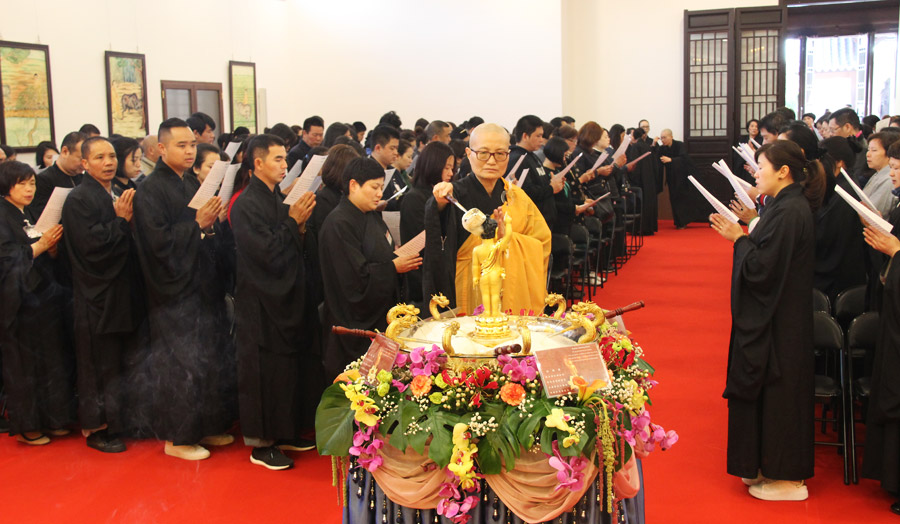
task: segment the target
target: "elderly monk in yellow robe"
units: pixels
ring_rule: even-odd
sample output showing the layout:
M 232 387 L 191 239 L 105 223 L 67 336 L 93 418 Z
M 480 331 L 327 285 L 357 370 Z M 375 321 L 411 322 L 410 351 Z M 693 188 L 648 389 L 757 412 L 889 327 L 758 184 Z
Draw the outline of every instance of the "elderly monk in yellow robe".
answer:
M 467 153 L 474 174 L 452 183 L 444 182 L 435 185 L 425 210 L 426 244 L 423 270 L 423 289 L 425 298 L 437 293 L 443 293 L 451 301 L 451 307 L 459 307 L 461 312 L 471 314 L 480 303 L 481 294 L 474 289 L 471 265 L 473 249 L 481 243 L 479 235 L 470 234 L 462 225 L 463 212 L 449 201 L 448 197 L 456 199 L 466 209 L 477 208 L 488 216 L 494 215 L 498 222 L 503 223 L 502 212 L 511 215 L 510 227 L 501 227 L 501 234 L 510 236 L 505 264 L 506 277 L 503 288 L 502 309 L 517 314 L 522 310 L 538 313 L 543 311 L 546 292 L 546 274 L 551 245 L 551 233 L 539 210 L 523 190 L 503 179 L 509 159 L 509 134 L 497 124 L 486 123 L 478 126 L 472 132 Z

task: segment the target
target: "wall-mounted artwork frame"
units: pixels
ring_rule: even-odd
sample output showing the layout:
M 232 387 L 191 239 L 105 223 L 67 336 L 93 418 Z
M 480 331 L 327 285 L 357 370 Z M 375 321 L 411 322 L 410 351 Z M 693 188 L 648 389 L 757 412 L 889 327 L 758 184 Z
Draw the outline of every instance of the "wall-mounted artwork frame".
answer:
M 243 126 L 248 128 L 251 134 L 257 133 L 256 75 L 255 70 L 255 63 L 247 62 L 229 61 L 229 86 L 231 129 Z
M 2 89 L 2 101 L 0 101 L 0 141 L 20 152 L 34 152 L 38 144 L 43 141 L 55 142 L 49 49 L 47 45 L 0 41 L 0 89 Z
M 146 63 L 144 54 L 125 53 L 106 51 L 104 58 L 105 63 L 107 103 L 109 133 L 139 139 L 149 135 L 147 100 Z

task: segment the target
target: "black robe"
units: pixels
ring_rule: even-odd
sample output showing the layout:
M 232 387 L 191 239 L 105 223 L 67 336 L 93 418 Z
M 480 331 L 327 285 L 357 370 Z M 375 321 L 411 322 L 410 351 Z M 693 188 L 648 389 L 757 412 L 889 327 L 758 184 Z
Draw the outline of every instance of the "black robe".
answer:
M 833 304 L 838 294 L 849 287 L 866 284 L 866 261 L 867 249 L 862 232 L 863 227 L 858 215 L 851 206 L 835 193 L 833 188 L 829 188 L 822 206 L 815 214 L 816 226 L 816 261 L 814 283 L 815 288 L 826 294 Z M 835 182 L 846 190 L 853 192 L 845 178 L 841 175 Z
M 254 175 L 233 206 L 232 218 L 238 257 L 238 278 L 235 298 L 240 416 L 242 432 L 246 436 L 270 440 L 295 440 L 300 438 L 300 431 L 313 427 L 315 410 L 323 388 L 317 305 L 307 293 L 305 260 L 308 256 L 297 222 L 287 214 L 289 209 L 277 187 L 274 191 Z
M 658 208 L 657 195 L 661 190 L 657 185 L 656 181 L 657 175 L 656 164 L 652 153 L 636 163 L 633 170 L 627 175 L 631 185 L 641 189 L 641 230 L 644 235 L 651 235 L 657 231 Z M 628 146 L 626 155 L 627 161 L 630 162 L 638 158 L 646 152 L 650 152 L 650 146 L 646 141 L 640 140 Z
M 659 162 L 658 168 L 669 190 L 669 196 L 675 227 L 681 227 L 693 222 L 708 222 L 709 215 L 715 211 L 705 200 L 690 182 L 687 177 L 695 173 L 695 167 L 683 142 L 674 139 L 671 146 L 661 146 L 656 149 L 658 157 L 665 156 L 671 158 L 671 162 L 665 163 Z
M 43 211 L 55 187 L 72 188 L 77 187 L 82 181 L 84 175 L 80 173 L 73 176 L 66 175 L 55 163 L 34 177 L 36 185 L 34 198 L 29 206 L 27 206 L 35 220 L 39 218 Z
M 12 435 L 64 427 L 75 420 L 75 398 L 69 345 L 65 345 L 62 314 L 64 295 L 54 278 L 50 255 L 45 253 L 34 259 L 31 245 L 35 240 L 28 237 L 23 228 L 26 217 L 33 223 L 34 219 L 26 209 L 25 214 L 4 198 L 0 198 L 0 294 L 0 353 L 2 357 L 2 370 Z
M 304 161 L 312 148 L 312 147 L 302 139 L 288 152 L 286 160 L 288 165 L 288 171 L 292 168 L 297 161 Z
M 363 355 L 370 344 L 369 339 L 334 334 L 329 331 L 332 326 L 369 330 L 383 330 L 387 327 L 386 314 L 398 301 L 398 277 L 393 261 L 395 257 L 393 243 L 387 239 L 388 229 L 378 212 L 362 212 L 344 196 L 325 221 L 319 236 L 319 253 L 325 297 L 326 342 L 323 357 L 326 377 L 329 381 L 340 373 L 347 364 Z
M 411 180 L 407 173 L 398 169 L 393 174 L 391 178 L 390 183 L 385 185 L 383 191 L 382 200 L 390 200 L 395 194 L 407 187 L 411 184 Z M 408 193 L 404 193 L 388 202 L 385 211 L 399 211 L 401 208 L 401 203 Z
M 106 423 L 111 433 L 119 433 L 127 428 L 127 414 L 126 371 L 137 350 L 137 332 L 145 316 L 144 297 L 140 271 L 129 222 L 116 215 L 111 195 L 90 175 L 70 193 L 63 208 L 62 224 L 73 277 L 75 343 L 79 404 L 79 417 L 83 428 L 94 429 Z
M 443 211 L 438 211 L 436 202 L 432 196 L 426 201 L 425 214 L 426 244 L 423 259 L 423 295 L 428 297 L 442 292 L 450 302 L 450 308 L 456 308 L 456 267 L 458 251 L 471 234 L 461 224 L 462 212 L 452 204 L 448 204 Z M 504 185 L 498 180 L 491 194 L 487 193 L 477 176 L 468 176 L 453 183 L 453 196 L 468 209 L 477 208 L 490 217 L 494 210 L 503 204 L 502 196 L 504 192 Z
M 725 396 L 729 407 L 727 469 L 728 474 L 753 479 L 760 469 L 766 478 L 781 480 L 799 480 L 813 477 L 814 405 L 814 375 L 812 290 L 815 244 L 813 216 L 800 184 L 793 184 L 780 191 L 750 235 L 735 242 L 731 294 L 732 326 Z
M 422 232 L 425 228 L 425 204 L 432 195 L 430 190 L 418 187 L 411 187 L 403 197 L 400 209 L 400 228 L 401 244 L 404 244 Z M 405 288 L 406 294 L 402 299 L 407 302 L 412 303 L 424 311 L 425 303 L 422 286 L 422 281 L 423 270 L 420 268 L 405 274 L 406 282 Z
M 126 182 L 122 182 L 118 177 L 112 179 L 112 190 L 113 194 L 117 197 L 121 196 L 126 190 L 131 189 L 137 189 L 136 180 L 132 180 L 130 179 Z
M 520 178 L 525 169 L 529 170 L 521 186 L 540 211 L 547 225 L 552 230 L 556 220 L 556 213 L 554 193 L 549 177 L 539 158 L 533 153 L 519 146 L 513 146 L 510 151 L 506 176 L 524 154 L 525 158 L 516 173 L 516 180 Z
M 872 377 L 872 391 L 867 415 L 866 440 L 862 471 L 862 477 L 880 480 L 883 488 L 896 496 L 900 490 L 900 382 L 896 379 L 900 371 L 900 262 L 895 255 L 891 260 L 886 255 L 880 276 L 883 281 L 879 328 Z M 894 236 L 900 234 L 900 208 L 895 208 L 890 215 Z
M 193 209 L 186 207 L 196 189 L 194 180 L 187 176 L 183 179 L 160 159 L 157 166 L 135 195 L 134 214 L 135 237 L 147 291 L 149 322 L 149 350 L 140 364 L 132 385 L 142 391 L 140 398 L 150 401 L 142 421 L 161 439 L 180 445 L 196 444 L 205 436 L 220 434 L 231 425 L 231 408 L 234 404 L 233 352 L 226 343 L 226 333 L 222 333 L 224 301 L 216 301 L 224 288 L 210 259 L 215 251 L 214 237 L 203 238 Z

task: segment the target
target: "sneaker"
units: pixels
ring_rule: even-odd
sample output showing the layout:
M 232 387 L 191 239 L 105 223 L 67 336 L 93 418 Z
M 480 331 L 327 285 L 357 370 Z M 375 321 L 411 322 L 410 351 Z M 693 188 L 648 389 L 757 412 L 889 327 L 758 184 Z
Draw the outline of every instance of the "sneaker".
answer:
M 759 484 L 748 487 L 750 495 L 760 500 L 773 501 L 802 501 L 808 499 L 808 491 L 807 487 L 803 481 L 796 481 L 774 480 L 767 479 Z
M 197 445 L 175 445 L 171 442 L 165 442 L 165 454 L 181 459 L 194 461 L 206 459 L 210 456 L 210 452 L 204 447 Z
M 308 451 L 316 449 L 316 442 L 313 440 L 300 438 L 302 439 L 287 441 L 289 440 L 279 441 L 276 445 L 276 447 L 281 450 L 300 451 Z
M 204 445 L 215 446 L 223 446 L 228 445 L 234 442 L 234 437 L 229 434 L 223 434 L 219 435 L 214 435 L 205 437 L 201 439 L 200 444 Z
M 760 470 L 755 478 L 743 478 L 741 479 L 746 486 L 753 486 L 762 483 L 765 479 Z
M 117 453 L 124 452 L 126 448 L 125 444 L 119 438 L 111 436 L 106 429 L 100 431 L 96 431 L 86 438 L 86 442 L 87 446 L 102 452 L 109 453 Z
M 255 448 L 251 453 L 250 462 L 267 468 L 271 470 L 281 470 L 291 468 L 294 464 L 293 460 L 286 456 L 275 446 Z

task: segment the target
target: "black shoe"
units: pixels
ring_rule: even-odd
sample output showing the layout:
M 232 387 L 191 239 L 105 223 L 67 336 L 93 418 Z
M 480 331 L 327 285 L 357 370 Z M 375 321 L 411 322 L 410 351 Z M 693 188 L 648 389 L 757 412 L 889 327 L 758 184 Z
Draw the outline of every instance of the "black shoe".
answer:
M 293 460 L 286 456 L 275 446 L 269 446 L 271 447 L 253 448 L 250 459 L 251 463 L 265 467 L 271 470 L 281 470 L 290 468 L 294 464 Z
M 285 440 L 276 442 L 276 447 L 281 450 L 298 451 L 308 451 L 316 449 L 316 442 L 313 440 L 301 438 L 296 440 Z
M 890 508 L 893 513 L 900 515 L 900 501 L 893 503 Z
M 0 433 L 9 433 L 10 427 L 9 421 L 4 418 L 0 417 Z
M 110 435 L 106 429 L 92 433 L 86 440 L 87 446 L 105 453 L 118 453 L 126 451 L 126 445 L 118 438 Z
M 678 225 L 680 226 L 676 226 L 676 230 L 683 230 L 687 228 L 687 226 L 685 225 Z

